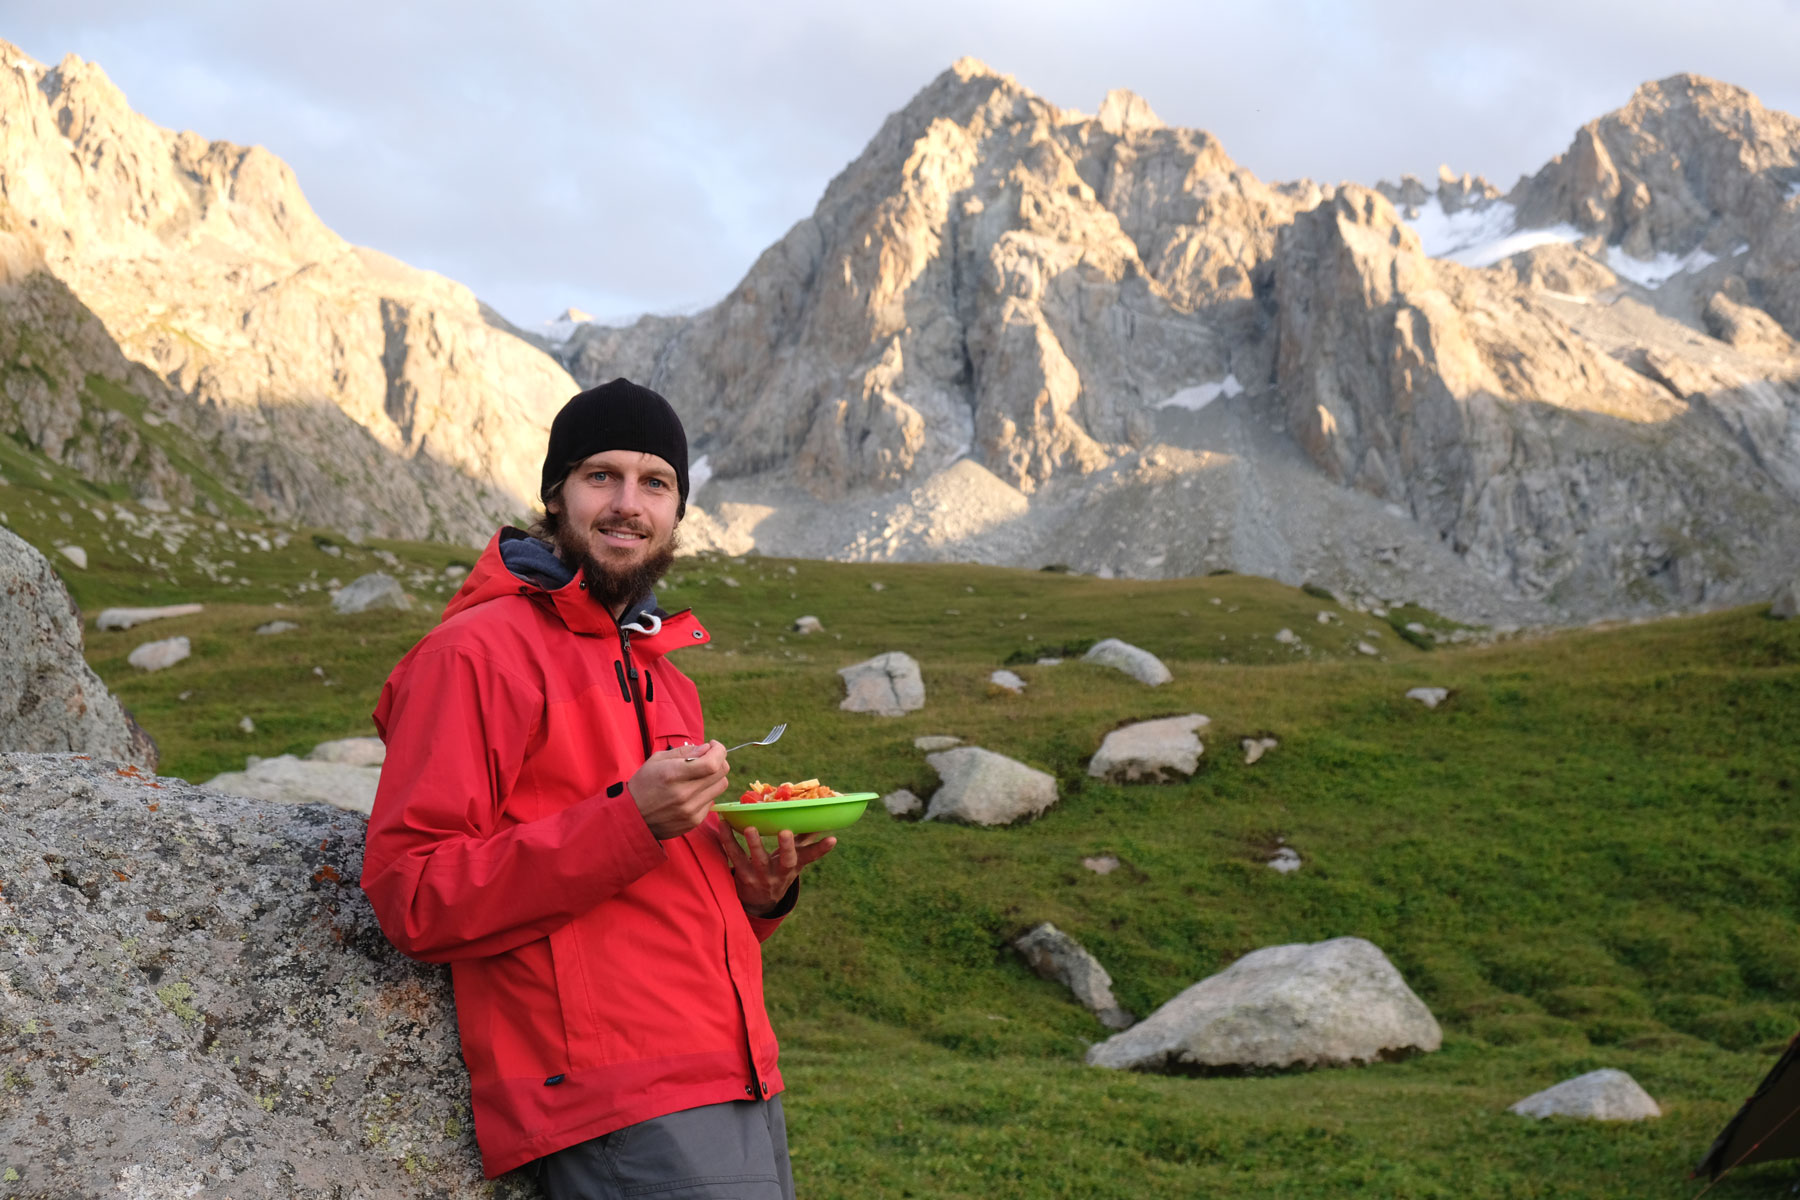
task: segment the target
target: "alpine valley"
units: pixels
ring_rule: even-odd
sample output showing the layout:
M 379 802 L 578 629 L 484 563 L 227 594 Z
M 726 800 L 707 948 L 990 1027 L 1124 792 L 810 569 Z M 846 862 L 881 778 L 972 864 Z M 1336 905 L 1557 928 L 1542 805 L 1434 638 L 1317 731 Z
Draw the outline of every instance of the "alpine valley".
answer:
M 0 423 L 13 473 L 33 456 L 139 501 L 387 537 L 476 543 L 528 510 L 550 416 L 577 389 L 623 374 L 666 393 L 688 424 L 699 484 L 684 532 L 689 549 L 862 561 L 966 560 L 1136 577 L 1252 573 L 1491 623 L 1552 623 L 1762 601 L 1800 558 L 1800 125 L 1734 86 L 1685 74 L 1642 86 L 1623 107 L 1581 128 L 1564 154 L 1506 192 L 1467 174 L 1365 186 L 1259 181 L 1206 132 L 1165 126 L 1141 97 L 1115 90 L 1092 116 L 1058 107 L 973 59 L 957 62 L 890 118 L 804 217 L 712 308 L 618 327 L 565 322 L 557 339 L 514 329 L 461 285 L 343 241 L 312 213 L 291 171 L 270 153 L 165 130 L 135 112 L 98 66 L 71 57 L 50 68 L 0 41 Z

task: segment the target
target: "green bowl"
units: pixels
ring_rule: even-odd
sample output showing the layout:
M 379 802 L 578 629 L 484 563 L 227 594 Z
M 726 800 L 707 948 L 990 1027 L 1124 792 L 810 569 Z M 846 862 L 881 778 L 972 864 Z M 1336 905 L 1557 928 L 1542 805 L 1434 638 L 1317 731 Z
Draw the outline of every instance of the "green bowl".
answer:
M 751 803 L 725 802 L 715 804 L 714 809 L 725 822 L 740 831 L 755 825 L 760 835 L 771 837 L 785 830 L 800 834 L 834 831 L 849 826 L 861 817 L 869 801 L 879 796 L 871 792 L 805 799 Z

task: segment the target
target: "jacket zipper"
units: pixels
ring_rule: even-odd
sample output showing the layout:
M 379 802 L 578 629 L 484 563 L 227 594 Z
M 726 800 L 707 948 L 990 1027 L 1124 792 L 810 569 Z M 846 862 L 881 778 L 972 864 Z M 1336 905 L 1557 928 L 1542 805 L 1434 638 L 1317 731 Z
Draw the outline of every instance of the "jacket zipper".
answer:
M 628 692 L 633 703 L 639 728 L 643 753 L 646 760 L 652 755 L 653 750 L 644 703 L 639 685 L 640 677 L 630 652 L 630 632 L 621 627 L 619 631 Z
M 738 1002 L 751 1081 L 744 1090 L 750 1099 L 760 1101 L 766 1099 L 766 1086 L 762 1081 L 755 1057 L 755 1048 L 750 1029 L 747 1005 L 730 964 L 730 934 L 728 921 L 725 932 L 726 950 L 726 973 Z M 640 681 L 640 675 L 630 654 L 630 632 L 621 626 L 619 630 L 623 660 L 625 681 L 637 715 L 643 750 L 646 760 L 653 753 Z M 695 853 L 689 845 L 689 853 Z

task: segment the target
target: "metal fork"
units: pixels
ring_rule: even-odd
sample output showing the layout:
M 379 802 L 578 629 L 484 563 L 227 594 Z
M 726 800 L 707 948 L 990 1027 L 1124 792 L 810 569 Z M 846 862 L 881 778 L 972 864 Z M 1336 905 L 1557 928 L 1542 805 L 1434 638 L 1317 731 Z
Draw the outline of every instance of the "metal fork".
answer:
M 781 723 L 772 728 L 766 736 L 760 740 L 747 742 L 727 749 L 727 753 L 750 746 L 762 746 L 772 744 L 780 739 L 787 727 L 787 723 Z
M 751 741 L 727 748 L 726 752 L 728 753 L 751 746 L 760 746 L 769 745 L 779 740 L 787 727 L 787 723 L 781 723 L 771 729 L 767 735 L 761 740 Z M 697 756 L 685 758 L 684 761 L 693 762 Z

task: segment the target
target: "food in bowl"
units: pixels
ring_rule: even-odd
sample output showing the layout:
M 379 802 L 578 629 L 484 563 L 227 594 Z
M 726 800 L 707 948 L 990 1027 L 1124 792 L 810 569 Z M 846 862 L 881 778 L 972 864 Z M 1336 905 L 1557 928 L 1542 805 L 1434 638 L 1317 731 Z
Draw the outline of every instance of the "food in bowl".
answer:
M 784 783 L 772 785 L 755 780 L 739 798 L 738 803 L 745 804 L 834 797 L 840 794 L 825 786 L 816 778 L 797 783 Z

